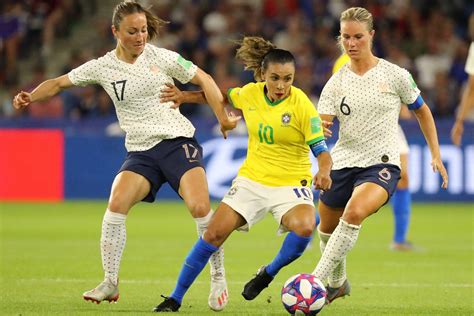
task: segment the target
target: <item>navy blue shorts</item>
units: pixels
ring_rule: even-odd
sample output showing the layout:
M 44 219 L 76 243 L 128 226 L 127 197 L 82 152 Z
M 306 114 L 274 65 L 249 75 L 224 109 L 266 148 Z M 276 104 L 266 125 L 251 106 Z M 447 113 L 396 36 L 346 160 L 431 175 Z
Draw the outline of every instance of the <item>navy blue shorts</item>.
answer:
M 137 173 L 145 177 L 150 183 L 151 189 L 147 196 L 142 200 L 146 202 L 154 202 L 156 195 L 162 184 L 168 182 L 175 192 L 179 193 L 179 188 L 180 180 L 186 171 L 196 167 L 200 167 L 204 168 L 202 161 L 202 148 L 197 142 L 196 138 L 177 137 L 179 138 L 163 140 L 152 148 L 145 151 L 129 152 L 128 153 L 119 173 L 126 170 Z
M 354 188 L 362 183 L 371 182 L 379 185 L 387 191 L 389 197 L 386 202 L 387 202 L 395 191 L 400 177 L 400 168 L 395 165 L 389 164 L 379 164 L 364 168 L 360 168 L 356 167 L 352 168 L 346 168 L 338 170 L 332 170 L 330 175 L 332 180 L 332 185 L 330 190 L 325 191 L 321 191 L 319 197 L 322 202 L 328 206 L 334 208 L 344 208 L 351 197 Z

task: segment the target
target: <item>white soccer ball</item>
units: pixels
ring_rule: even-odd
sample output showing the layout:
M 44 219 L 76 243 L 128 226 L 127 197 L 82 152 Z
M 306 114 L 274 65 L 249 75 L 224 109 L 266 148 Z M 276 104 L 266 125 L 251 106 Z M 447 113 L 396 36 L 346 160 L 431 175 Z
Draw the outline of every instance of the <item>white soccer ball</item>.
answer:
M 286 310 L 292 315 L 315 315 L 319 313 L 325 305 L 326 301 L 327 292 L 322 282 L 313 275 L 309 274 L 298 274 L 289 278 L 285 283 L 282 289 L 281 298 L 283 304 Z

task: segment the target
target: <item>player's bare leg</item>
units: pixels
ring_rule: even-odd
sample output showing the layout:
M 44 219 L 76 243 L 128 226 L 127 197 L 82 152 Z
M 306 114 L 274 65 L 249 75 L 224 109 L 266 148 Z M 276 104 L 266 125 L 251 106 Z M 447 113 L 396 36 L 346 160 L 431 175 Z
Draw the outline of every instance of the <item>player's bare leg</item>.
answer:
M 215 212 L 210 208 L 208 187 L 205 175 L 204 169 L 199 167 L 188 170 L 181 178 L 179 192 L 186 204 L 196 222 L 197 231 L 199 236 L 202 236 Z M 208 300 L 208 304 L 211 309 L 217 311 L 223 310 L 228 302 L 228 290 L 225 276 L 224 259 L 224 248 L 219 246 L 219 249 L 213 254 L 209 260 L 211 276 L 211 281 L 210 292 Z
M 164 301 L 157 305 L 153 310 L 155 312 L 161 312 L 178 311 L 181 305 L 182 299 L 187 291 L 209 260 L 211 256 L 224 242 L 234 230 L 246 223 L 242 216 L 236 212 L 229 206 L 225 203 L 221 202 L 206 231 L 200 239 L 196 243 L 186 258 L 177 281 L 175 288 L 170 296 L 166 297 Z
M 323 255 L 319 261 L 313 273 L 319 279 L 324 280 L 328 277 L 346 256 L 356 243 L 363 220 L 378 210 L 388 199 L 388 194 L 384 188 L 374 183 L 367 182 L 360 185 L 355 188 L 349 201 L 346 206 L 337 226 L 332 233 L 326 245 Z M 332 298 L 332 300 L 349 294 L 350 290 L 350 284 L 345 279 L 340 287 L 332 289 L 335 294 Z M 321 230 L 326 228 L 322 225 L 324 220 L 322 216 L 321 221 Z M 331 229 L 326 227 L 329 231 Z
M 280 269 L 289 264 L 300 257 L 310 241 L 315 225 L 315 210 L 313 205 L 301 204 L 295 206 L 282 216 L 281 225 L 290 231 L 287 235 L 278 253 L 271 263 L 266 266 L 261 267 L 258 271 L 255 277 L 245 284 L 242 295 L 246 300 L 253 300 L 270 284 Z
M 117 175 L 112 186 L 111 194 L 109 200 L 108 207 L 103 219 L 101 241 L 101 250 L 102 264 L 105 275 L 103 282 L 93 289 L 83 293 L 83 299 L 99 303 L 104 300 L 111 302 L 117 301 L 119 297 L 118 282 L 118 276 L 122 255 L 126 242 L 126 228 L 125 223 L 126 217 L 131 207 L 146 196 L 150 190 L 150 184 L 143 176 L 129 171 L 123 171 Z

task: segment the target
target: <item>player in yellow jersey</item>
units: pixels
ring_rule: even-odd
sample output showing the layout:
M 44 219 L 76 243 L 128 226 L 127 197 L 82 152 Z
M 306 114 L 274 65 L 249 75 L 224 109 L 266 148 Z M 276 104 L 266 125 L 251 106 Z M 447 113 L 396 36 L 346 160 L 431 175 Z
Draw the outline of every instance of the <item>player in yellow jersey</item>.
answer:
M 335 62 L 333 66 L 332 72 L 333 74 L 335 73 L 346 64 L 349 62 L 350 62 L 350 57 L 345 53 L 338 57 L 338 58 Z
M 247 231 L 268 213 L 272 214 L 279 224 L 279 233 L 288 232 L 281 248 L 272 262 L 260 269 L 255 277 L 245 285 L 242 295 L 248 300 L 252 300 L 270 283 L 281 268 L 289 264 L 301 256 L 311 238 L 315 225 L 315 211 L 311 186 L 312 181 L 316 189 L 328 190 L 331 186 L 330 172 L 332 161 L 325 143 L 321 121 L 316 109 L 307 96 L 299 89 L 292 85 L 295 74 L 295 60 L 290 52 L 276 48 L 273 44 L 259 37 L 245 37 L 237 51 L 237 58 L 243 61 L 247 69 L 253 70 L 257 83 L 251 83 L 228 91 L 228 99 L 234 107 L 241 110 L 245 119 L 249 135 L 247 156 L 232 185 L 220 204 L 205 233 L 196 243 L 185 261 L 173 293 L 154 309 L 157 311 L 169 311 L 180 305 L 184 294 L 207 263 L 212 253 L 218 249 L 235 229 Z M 191 102 L 206 103 L 201 92 L 181 92 L 174 88 L 163 92 L 165 100 L 177 103 Z M 317 158 L 320 171 L 313 178 L 310 171 L 311 165 L 309 157 L 310 149 Z

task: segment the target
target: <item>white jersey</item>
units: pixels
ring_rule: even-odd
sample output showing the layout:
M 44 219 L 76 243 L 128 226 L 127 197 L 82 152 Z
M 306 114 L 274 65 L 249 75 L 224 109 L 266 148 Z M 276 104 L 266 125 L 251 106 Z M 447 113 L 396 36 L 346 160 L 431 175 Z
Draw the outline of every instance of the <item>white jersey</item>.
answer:
M 399 145 L 400 155 L 408 155 L 410 151 L 409 145 L 406 138 L 405 134 L 403 131 L 402 127 L 399 125 L 398 126 L 398 141 Z
M 366 167 L 383 163 L 393 164 L 400 167 L 400 157 L 398 137 L 398 121 L 401 104 L 413 104 L 421 93 L 408 71 L 383 59 L 379 59 L 378 64 L 362 76 L 355 74 L 347 64 L 331 77 L 322 92 L 318 105 L 319 114 L 335 115 L 340 122 L 339 133 L 339 138 L 331 152 L 334 170 L 351 167 Z
M 474 42 L 471 42 L 467 59 L 466 61 L 465 70 L 469 75 L 474 75 Z
M 173 77 L 183 83 L 187 83 L 193 78 L 197 70 L 197 66 L 181 57 L 178 53 L 165 49 L 156 47 L 150 44 L 146 44 L 145 49 L 133 64 L 127 63 L 117 58 L 115 49 L 109 52 L 100 58 L 89 61 L 68 73 L 68 77 L 74 85 L 84 86 L 90 84 L 98 84 L 102 86 L 114 102 L 120 127 L 125 131 L 126 135 L 125 145 L 128 151 L 143 151 L 152 147 L 164 139 L 170 139 L 182 136 L 187 137 L 193 137 L 195 129 L 191 122 L 182 115 L 178 109 L 171 109 L 171 102 L 161 103 L 159 99 L 161 88 L 167 83 L 173 84 Z

